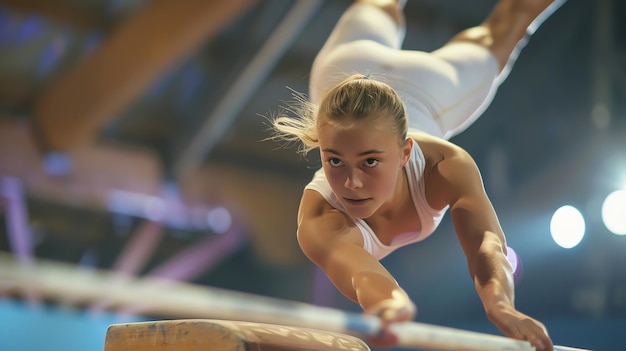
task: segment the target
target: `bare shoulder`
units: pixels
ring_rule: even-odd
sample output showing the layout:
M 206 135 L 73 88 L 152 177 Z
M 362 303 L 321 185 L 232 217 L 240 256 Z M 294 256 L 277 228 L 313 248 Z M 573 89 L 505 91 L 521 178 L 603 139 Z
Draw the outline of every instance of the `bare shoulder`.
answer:
M 434 208 L 440 208 L 451 203 L 458 193 L 466 191 L 465 187 L 470 185 L 474 187 L 481 182 L 479 171 L 471 155 L 466 151 L 452 142 L 423 133 L 417 132 L 410 135 L 421 149 L 426 161 L 424 172 L 424 176 L 426 187 L 426 195 L 428 203 Z
M 473 162 L 472 157 L 464 149 L 453 143 L 447 140 L 430 135 L 429 134 L 417 131 L 411 131 L 409 135 L 418 145 L 424 155 L 426 162 L 426 169 L 440 167 L 441 163 L 454 165 L 460 162 Z
M 304 191 L 301 201 L 298 218 L 298 241 L 303 251 L 309 258 L 315 262 L 330 253 L 331 250 L 345 244 L 363 245 L 363 240 L 359 230 L 351 219 L 344 213 L 334 208 L 316 191 L 308 189 Z

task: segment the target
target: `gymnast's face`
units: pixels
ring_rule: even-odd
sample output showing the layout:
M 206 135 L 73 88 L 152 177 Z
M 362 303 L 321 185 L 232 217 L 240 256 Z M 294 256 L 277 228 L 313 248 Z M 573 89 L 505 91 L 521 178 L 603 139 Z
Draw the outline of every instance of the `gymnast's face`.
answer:
M 392 205 L 394 199 L 398 194 L 400 177 L 405 177 L 402 168 L 408 160 L 412 144 L 408 142 L 401 146 L 389 121 L 381 118 L 369 117 L 353 123 L 348 127 L 338 126 L 336 122 L 330 122 L 321 116 L 318 125 L 318 134 L 321 158 L 326 177 L 333 191 L 351 216 L 364 219 L 372 216 L 380 209 Z

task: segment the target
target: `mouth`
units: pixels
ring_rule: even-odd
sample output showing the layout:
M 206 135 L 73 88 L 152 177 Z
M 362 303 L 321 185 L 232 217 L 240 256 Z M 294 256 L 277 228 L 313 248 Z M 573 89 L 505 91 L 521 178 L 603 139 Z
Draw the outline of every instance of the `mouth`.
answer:
M 345 202 L 351 205 L 361 205 L 369 201 L 371 199 L 367 198 L 359 199 L 345 198 L 345 197 L 343 198 Z

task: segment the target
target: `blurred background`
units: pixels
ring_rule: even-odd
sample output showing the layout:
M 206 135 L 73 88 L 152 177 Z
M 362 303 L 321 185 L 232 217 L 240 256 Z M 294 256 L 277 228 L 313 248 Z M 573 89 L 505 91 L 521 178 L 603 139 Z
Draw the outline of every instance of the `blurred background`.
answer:
M 63 263 L 80 270 L 103 270 L 125 277 L 154 277 L 357 311 L 300 252 L 295 239 L 297 205 L 302 189 L 320 164 L 315 152 L 304 158 L 270 140 L 266 118 L 293 99 L 291 90 L 306 93 L 310 64 L 349 1 L 153 0 L 0 0 L 0 252 L 25 263 L 43 260 Z M 545 322 L 557 344 L 601 350 L 620 350 L 626 347 L 620 333 L 626 330 L 626 82 L 626 3 L 619 0 L 569 0 L 535 33 L 489 109 L 471 128 L 451 140 L 469 151 L 475 158 L 508 239 L 518 258 L 517 308 Z M 111 323 L 186 316 L 161 313 L 134 314 L 119 306 L 102 308 L 102 301 L 73 298 L 72 281 L 58 281 L 63 297 L 21 288 L 7 279 L 0 279 L 0 350 L 102 350 L 107 325 Z M 484 316 L 448 215 L 435 234 L 421 243 L 404 248 L 382 261 L 417 302 L 420 321 L 497 334 Z M 404 48 L 429 51 L 439 47 L 459 30 L 481 23 L 496 1 L 410 0 L 406 7 L 408 33 Z

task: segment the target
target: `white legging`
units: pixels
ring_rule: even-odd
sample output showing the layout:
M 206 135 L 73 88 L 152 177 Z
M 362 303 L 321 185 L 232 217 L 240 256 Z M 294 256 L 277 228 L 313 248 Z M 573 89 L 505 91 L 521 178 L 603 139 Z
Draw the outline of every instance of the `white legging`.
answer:
M 367 74 L 392 86 L 401 97 L 407 110 L 410 128 L 420 130 L 435 136 L 448 139 L 465 129 L 478 118 L 490 103 L 497 88 L 498 62 L 487 48 L 470 42 L 451 42 L 431 53 L 401 49 L 405 28 L 399 28 L 388 14 L 376 7 L 365 4 L 353 4 L 342 16 L 313 63 L 310 80 L 310 97 L 313 103 L 318 103 L 324 91 L 351 74 Z

